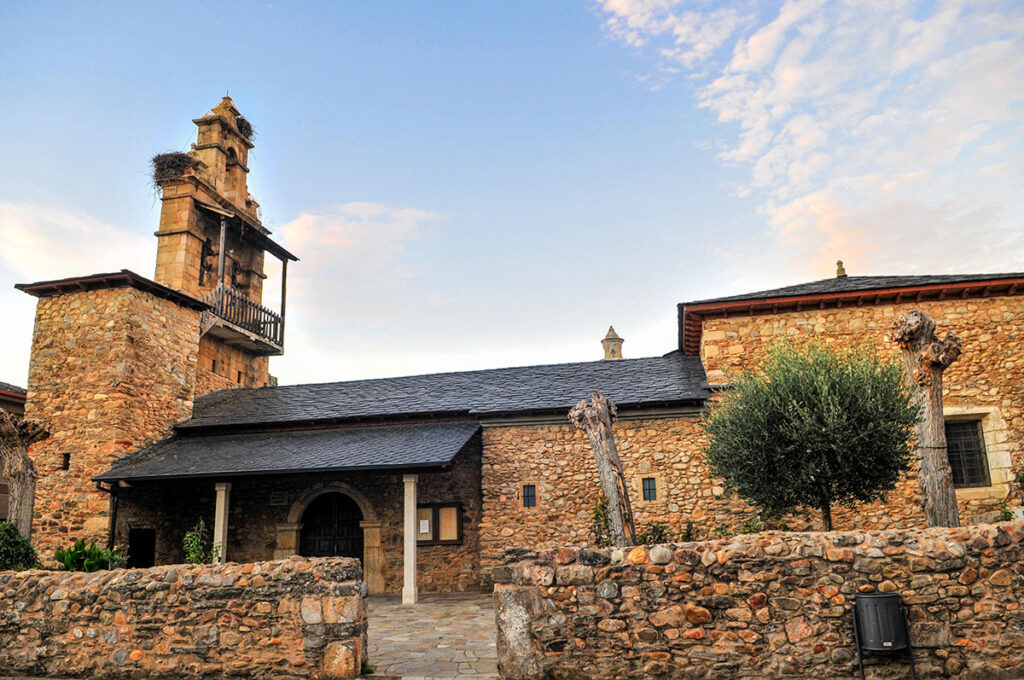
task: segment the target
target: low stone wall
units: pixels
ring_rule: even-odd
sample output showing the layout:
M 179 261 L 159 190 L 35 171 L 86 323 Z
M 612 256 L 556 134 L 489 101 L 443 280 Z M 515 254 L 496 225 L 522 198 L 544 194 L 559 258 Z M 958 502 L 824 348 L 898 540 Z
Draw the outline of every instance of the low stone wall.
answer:
M 359 675 L 366 648 L 365 589 L 358 560 L 344 558 L 296 559 L 247 564 L 165 566 L 146 569 L 102 571 L 89 574 L 46 571 L 0 572 L 0 674 L 32 676 L 101 676 L 105 678 L 201 678 L 219 676 L 266 678 L 350 678 Z
M 851 608 L 857 593 L 898 592 L 908 607 L 918 677 L 1024 678 L 1024 524 L 1005 524 L 946 529 L 818 533 L 769 532 L 707 542 L 605 550 L 566 548 L 541 552 L 509 550 L 504 565 L 493 569 L 497 610 L 499 666 L 504 679 L 719 678 L 852 678 L 857 673 Z M 909 677 L 906 665 L 871 657 L 870 678 Z

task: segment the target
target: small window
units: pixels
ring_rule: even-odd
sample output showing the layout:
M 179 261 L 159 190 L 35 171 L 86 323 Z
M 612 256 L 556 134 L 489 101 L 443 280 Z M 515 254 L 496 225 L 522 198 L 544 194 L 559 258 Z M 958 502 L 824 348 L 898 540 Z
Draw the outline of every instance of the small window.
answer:
M 986 487 L 991 485 L 987 457 L 985 449 L 981 421 L 972 420 L 968 421 L 950 421 L 945 423 L 948 459 L 951 466 L 954 488 Z
M 524 484 L 522 487 L 522 500 L 524 508 L 535 508 L 537 504 L 536 485 L 532 484 Z
M 71 453 L 69 452 L 64 452 L 62 455 L 61 470 L 70 470 Z
M 436 503 L 432 504 L 422 504 L 417 507 L 417 542 L 421 545 L 443 545 L 460 544 L 462 540 L 462 506 L 458 503 Z
M 217 360 L 212 358 L 211 363 L 211 372 L 216 373 L 217 369 Z
M 240 384 L 242 381 L 242 372 L 240 371 L 236 371 L 236 382 Z
M 652 477 L 647 477 L 642 479 L 642 496 L 644 501 L 657 501 L 657 487 L 656 478 Z

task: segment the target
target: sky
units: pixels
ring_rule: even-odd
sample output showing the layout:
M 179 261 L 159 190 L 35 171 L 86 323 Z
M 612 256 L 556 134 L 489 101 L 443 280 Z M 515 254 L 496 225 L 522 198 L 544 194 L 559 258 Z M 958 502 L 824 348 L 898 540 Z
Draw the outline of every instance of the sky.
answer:
M 189 149 L 197 119 L 228 93 L 257 130 L 248 183 L 275 238 L 301 258 L 290 266 L 286 354 L 271 360 L 271 372 L 285 384 L 597 359 L 609 324 L 625 339 L 625 357 L 656 356 L 676 349 L 676 303 L 832 277 L 839 258 L 851 275 L 1024 272 L 1024 7 L 1018 2 L 724 2 L 669 0 L 453 2 L 182 2 L 21 3 L 0 0 L 0 311 L 0 381 L 26 385 L 35 299 L 13 289 L 13 284 L 124 269 L 153 276 L 160 200 L 151 183 L 149 160 L 156 152 Z M 264 302 L 278 307 L 272 279 Z

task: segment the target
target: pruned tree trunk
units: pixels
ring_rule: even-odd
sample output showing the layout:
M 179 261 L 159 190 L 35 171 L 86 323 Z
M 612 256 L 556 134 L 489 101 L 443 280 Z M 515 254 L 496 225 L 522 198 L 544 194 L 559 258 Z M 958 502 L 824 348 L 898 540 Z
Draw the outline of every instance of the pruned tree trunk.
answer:
M 8 519 L 16 528 L 21 536 L 30 540 L 37 473 L 34 465 L 28 454 L 29 445 L 48 437 L 49 433 L 41 422 L 0 410 L 0 468 L 9 482 L 9 500 Z
M 962 350 L 961 340 L 955 333 L 949 332 L 940 340 L 935 333 L 936 325 L 933 319 L 918 309 L 901 316 L 893 325 L 894 341 L 901 347 L 903 360 L 912 390 L 914 402 L 922 409 L 916 428 L 919 483 L 923 493 L 922 504 L 929 526 L 956 527 L 960 525 L 957 503 L 948 457 L 943 412 L 942 379 L 944 370 L 958 358 Z
M 592 446 L 603 491 L 608 500 L 609 531 L 613 544 L 617 546 L 631 546 L 635 538 L 635 531 L 628 489 L 612 431 L 612 423 L 617 409 L 600 391 L 591 394 L 591 404 L 583 399 L 569 411 L 569 420 L 576 427 L 587 433 Z

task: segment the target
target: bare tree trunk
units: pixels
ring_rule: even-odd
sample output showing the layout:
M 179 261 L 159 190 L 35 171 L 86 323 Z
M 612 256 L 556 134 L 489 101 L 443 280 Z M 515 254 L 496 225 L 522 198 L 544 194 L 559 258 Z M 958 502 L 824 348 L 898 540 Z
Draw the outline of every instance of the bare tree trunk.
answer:
M 617 409 L 601 392 L 593 392 L 590 405 L 583 399 L 569 411 L 569 420 L 574 426 L 586 432 L 592 445 L 602 488 L 608 501 L 609 530 L 613 544 L 617 546 L 631 546 L 635 538 L 635 530 L 627 485 L 612 432 L 612 423 Z
M 923 493 L 922 505 L 930 526 L 956 527 L 960 525 L 957 503 L 948 456 L 943 413 L 942 378 L 944 370 L 958 358 L 962 350 L 961 340 L 955 333 L 949 332 L 940 340 L 935 333 L 936 325 L 933 319 L 920 310 L 914 310 L 902 316 L 893 324 L 894 340 L 902 349 L 902 356 L 913 394 L 914 402 L 923 409 L 916 427 L 919 482 Z
M 27 419 L 0 409 L 0 459 L 4 475 L 8 479 L 10 488 L 8 520 L 15 526 L 21 536 L 30 540 L 37 474 L 35 467 L 27 452 L 31 444 L 47 438 L 50 434 L 39 421 Z

